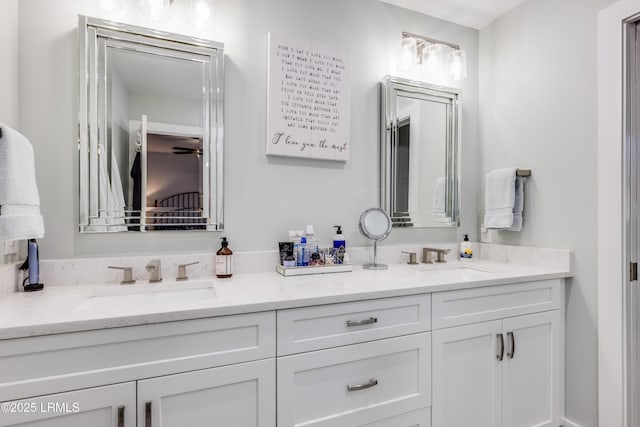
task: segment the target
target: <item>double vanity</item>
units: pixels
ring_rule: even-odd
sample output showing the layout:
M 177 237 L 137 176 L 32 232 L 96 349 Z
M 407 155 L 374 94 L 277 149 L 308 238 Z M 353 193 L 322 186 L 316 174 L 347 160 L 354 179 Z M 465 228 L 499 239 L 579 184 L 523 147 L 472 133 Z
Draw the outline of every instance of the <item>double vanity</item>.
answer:
M 559 426 L 563 415 L 564 278 L 571 276 L 571 262 L 532 265 L 482 260 L 415 265 L 393 264 L 387 271 L 367 271 L 356 267 L 354 272 L 302 277 L 282 277 L 274 272 L 237 274 L 230 280 L 199 278 L 186 282 L 121 286 L 113 284 L 48 287 L 39 295 L 16 293 L 0 300 L 0 402 L 10 401 L 0 420 L 0 426 L 30 425 L 75 427 L 188 426 L 216 425 L 234 427 L 345 426 L 393 427 L 428 426 Z

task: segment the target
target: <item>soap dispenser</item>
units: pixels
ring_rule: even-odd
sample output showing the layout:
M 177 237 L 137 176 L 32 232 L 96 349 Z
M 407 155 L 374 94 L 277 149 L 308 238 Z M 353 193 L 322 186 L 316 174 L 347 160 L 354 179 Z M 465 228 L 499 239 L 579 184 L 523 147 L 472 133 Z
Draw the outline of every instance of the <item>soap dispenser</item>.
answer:
M 467 234 L 465 234 L 463 240 L 460 244 L 460 260 L 467 261 L 472 259 L 473 257 L 473 252 L 472 243 L 470 242 Z
M 337 229 L 333 239 L 333 248 L 335 256 L 335 264 L 344 264 L 344 257 L 346 249 L 346 241 L 342 232 L 342 228 L 339 224 L 333 227 Z
M 216 253 L 215 269 L 216 277 L 221 278 L 228 278 L 232 276 L 232 250 L 228 248 L 228 243 L 226 237 L 222 237 L 221 240 L 222 240 L 221 247 Z

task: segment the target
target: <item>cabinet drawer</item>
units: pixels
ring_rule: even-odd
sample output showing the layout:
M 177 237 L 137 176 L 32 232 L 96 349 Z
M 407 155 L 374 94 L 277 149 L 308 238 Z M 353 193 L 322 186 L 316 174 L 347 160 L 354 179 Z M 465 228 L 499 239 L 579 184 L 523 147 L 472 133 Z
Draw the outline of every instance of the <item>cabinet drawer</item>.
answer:
M 431 408 L 426 408 L 421 410 L 420 410 L 398 416 L 380 421 L 364 425 L 358 427 L 431 427 Z
M 292 354 L 410 334 L 428 331 L 430 327 L 430 295 L 417 295 L 413 296 L 382 299 L 278 311 L 277 315 L 278 333 L 278 355 Z
M 0 348 L 0 401 L 128 381 L 266 358 L 275 356 L 275 312 L 201 319 L 54 335 L 25 338 L 3 341 Z
M 446 292 L 440 292 L 432 294 L 433 329 L 437 329 L 487 321 L 503 318 L 557 309 L 563 306 L 564 296 L 564 280 L 558 279 L 517 284 L 494 286 Z
M 278 401 L 278 427 L 308 426 L 325 427 L 350 427 L 363 425 L 430 406 L 431 400 L 431 363 L 430 359 L 431 339 L 430 332 L 411 335 L 279 358 L 277 363 Z

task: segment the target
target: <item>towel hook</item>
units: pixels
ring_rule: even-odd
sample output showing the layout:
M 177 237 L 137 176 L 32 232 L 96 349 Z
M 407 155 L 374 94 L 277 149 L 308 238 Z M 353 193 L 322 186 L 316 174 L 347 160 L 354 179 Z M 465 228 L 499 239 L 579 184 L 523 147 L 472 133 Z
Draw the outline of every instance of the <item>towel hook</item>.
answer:
M 531 170 L 521 169 L 517 169 L 516 174 L 516 176 L 523 177 L 530 177 L 531 175 Z

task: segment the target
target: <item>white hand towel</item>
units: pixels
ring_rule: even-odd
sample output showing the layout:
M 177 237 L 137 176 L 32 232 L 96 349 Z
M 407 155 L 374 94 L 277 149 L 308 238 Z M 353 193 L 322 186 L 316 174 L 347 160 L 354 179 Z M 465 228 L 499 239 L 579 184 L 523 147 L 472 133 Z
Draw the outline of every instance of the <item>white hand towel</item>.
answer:
M 513 213 L 513 221 L 512 225 L 507 231 L 521 231 L 523 223 L 524 196 L 524 181 L 522 177 L 516 176 L 515 185 L 515 199 Z
M 452 220 L 446 215 L 445 204 L 446 181 L 444 177 L 440 177 L 436 179 L 434 190 L 432 209 L 432 218 L 435 223 L 448 223 Z
M 0 122 L 2 133 L 0 140 L 0 240 L 24 240 L 34 238 L 40 238 L 44 236 L 44 228 L 43 219 L 40 213 L 40 200 L 36 182 L 34 158 L 32 145 L 23 135 Z
M 512 227 L 514 219 L 515 193 L 515 188 L 516 168 L 506 168 L 491 171 L 486 177 L 485 200 L 485 209 L 484 226 L 488 229 L 508 229 Z
M 432 212 L 434 217 L 439 217 L 444 216 L 445 212 L 445 177 L 440 177 L 436 179 L 433 196 Z

